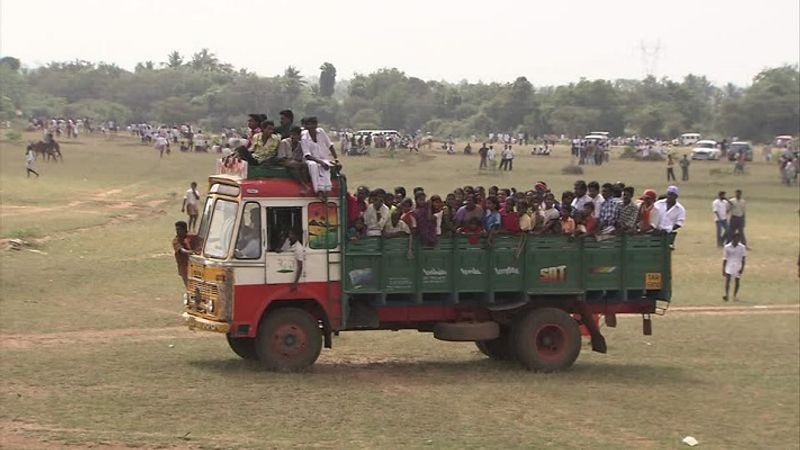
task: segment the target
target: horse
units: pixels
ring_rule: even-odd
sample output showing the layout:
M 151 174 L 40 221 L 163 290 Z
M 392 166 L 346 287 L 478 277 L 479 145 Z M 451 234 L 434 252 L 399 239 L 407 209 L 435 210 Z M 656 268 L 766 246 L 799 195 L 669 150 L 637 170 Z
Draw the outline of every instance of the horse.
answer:
M 49 142 L 39 141 L 34 143 L 31 141 L 30 146 L 38 159 L 39 154 L 44 159 L 49 162 L 50 159 L 63 162 L 63 155 L 60 150 L 60 146 L 58 142 L 54 141 Z

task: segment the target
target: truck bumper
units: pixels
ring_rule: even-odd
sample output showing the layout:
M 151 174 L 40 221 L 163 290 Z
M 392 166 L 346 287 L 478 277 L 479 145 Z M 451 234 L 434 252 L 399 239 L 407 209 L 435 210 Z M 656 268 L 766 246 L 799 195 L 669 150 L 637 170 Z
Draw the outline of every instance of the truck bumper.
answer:
M 194 330 L 208 331 L 222 333 L 228 333 L 230 329 L 230 325 L 228 323 L 215 321 L 195 316 L 185 311 L 182 316 L 189 329 Z

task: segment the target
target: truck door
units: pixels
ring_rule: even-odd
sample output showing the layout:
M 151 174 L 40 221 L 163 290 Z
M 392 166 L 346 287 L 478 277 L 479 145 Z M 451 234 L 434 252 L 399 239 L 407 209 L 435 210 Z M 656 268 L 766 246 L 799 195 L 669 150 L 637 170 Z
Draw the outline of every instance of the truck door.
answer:
M 287 238 L 289 230 L 294 230 L 297 236 L 304 236 L 303 229 L 303 207 L 270 207 L 266 209 L 267 225 L 267 244 L 265 282 L 269 284 L 291 284 L 295 278 L 296 263 L 293 254 L 289 249 L 289 244 Z M 304 246 L 307 244 L 302 242 Z
M 260 285 L 264 283 L 264 259 L 265 241 L 264 212 L 259 202 L 245 202 L 244 204 L 234 249 L 235 269 L 234 279 L 237 285 Z

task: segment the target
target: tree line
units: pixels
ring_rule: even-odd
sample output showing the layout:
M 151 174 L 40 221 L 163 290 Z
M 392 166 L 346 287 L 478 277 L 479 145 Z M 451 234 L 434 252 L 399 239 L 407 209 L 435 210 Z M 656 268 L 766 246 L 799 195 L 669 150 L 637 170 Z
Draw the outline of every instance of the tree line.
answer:
M 566 85 L 536 87 L 523 75 L 508 83 L 478 83 L 423 80 L 391 67 L 366 74 L 358 74 L 349 80 L 337 81 L 335 65 L 325 61 L 317 74 L 306 76 L 290 65 L 280 76 L 264 77 L 221 61 L 206 48 L 188 57 L 172 51 L 163 62 L 144 61 L 131 72 L 113 64 L 82 61 L 54 62 L 41 67 L 26 69 L 13 57 L 0 58 L 0 119 L 9 120 L 21 112 L 24 117 L 88 117 L 94 120 L 114 120 L 122 124 L 139 120 L 167 124 L 189 122 L 213 129 L 242 125 L 248 112 L 264 112 L 274 118 L 280 109 L 291 108 L 299 115 L 315 115 L 327 126 L 335 128 L 421 130 L 439 136 L 472 136 L 494 132 L 581 135 L 598 129 L 616 135 L 634 135 L 653 138 L 673 138 L 684 132 L 695 131 L 711 136 L 743 138 L 765 143 L 778 134 L 800 134 L 800 70 L 797 65 L 768 68 L 755 75 L 750 86 L 742 87 L 731 84 L 716 87 L 705 76 L 689 74 L 679 81 L 662 78 L 603 80 L 582 79 Z

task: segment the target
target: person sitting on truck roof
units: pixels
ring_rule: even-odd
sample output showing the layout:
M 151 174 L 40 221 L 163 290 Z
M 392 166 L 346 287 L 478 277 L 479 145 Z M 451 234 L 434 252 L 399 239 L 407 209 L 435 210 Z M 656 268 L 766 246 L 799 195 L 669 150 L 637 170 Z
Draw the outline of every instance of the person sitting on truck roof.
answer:
M 294 126 L 290 129 L 288 137 L 280 141 L 277 152 L 277 159 L 278 163 L 286 168 L 290 176 L 302 186 L 302 194 L 310 192 L 312 188 L 310 184 L 310 176 L 306 165 L 304 161 L 302 147 L 300 143 L 300 139 L 302 130 L 298 126 Z
M 337 171 L 340 166 L 336 156 L 334 147 L 324 130 L 318 127 L 318 123 L 316 117 L 309 117 L 304 119 L 306 127 L 301 136 L 301 143 L 313 186 L 316 193 L 322 197 L 326 196 L 328 192 L 332 190 L 331 171 Z

